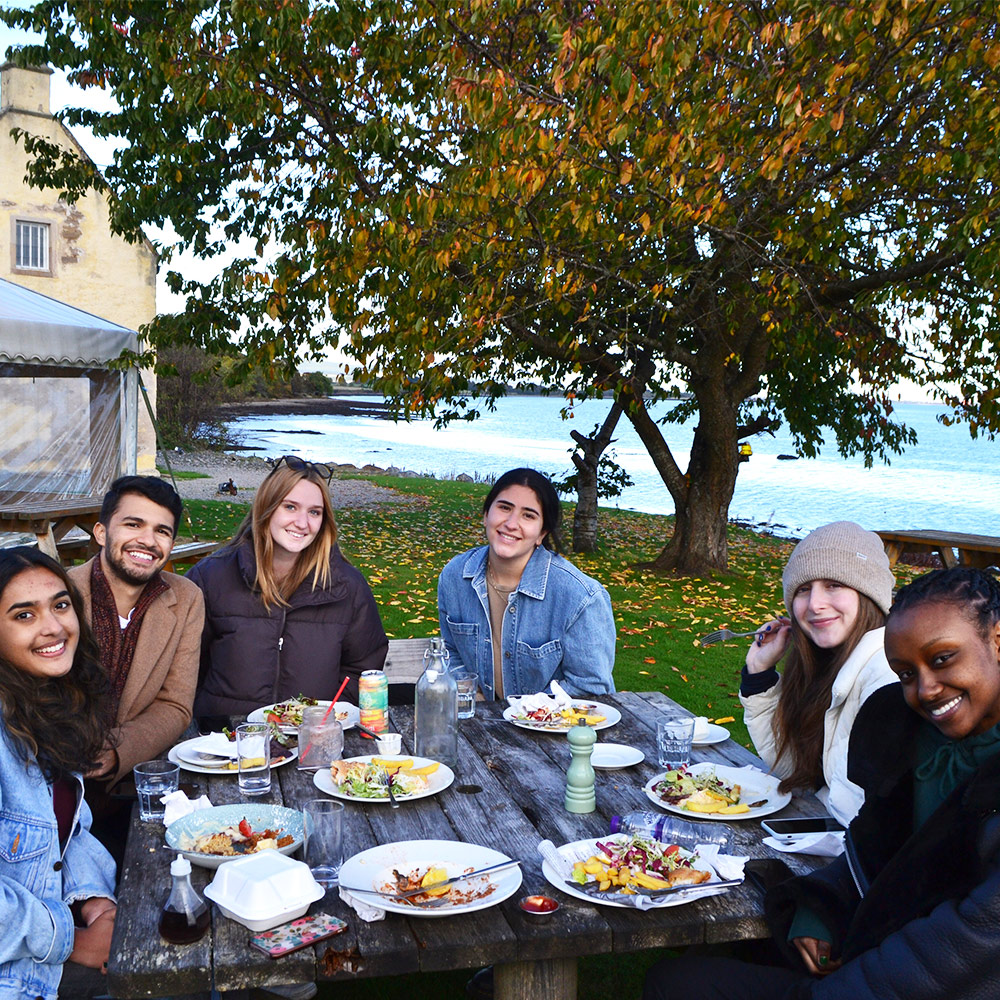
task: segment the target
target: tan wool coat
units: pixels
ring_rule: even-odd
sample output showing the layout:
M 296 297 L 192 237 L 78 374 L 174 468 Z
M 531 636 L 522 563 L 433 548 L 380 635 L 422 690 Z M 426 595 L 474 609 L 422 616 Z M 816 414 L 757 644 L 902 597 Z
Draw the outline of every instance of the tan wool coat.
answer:
M 118 708 L 115 731 L 111 734 L 118 758 L 118 769 L 107 778 L 109 787 L 128 775 L 135 764 L 162 756 L 189 725 L 198 676 L 202 632 L 204 620 L 204 602 L 201 589 L 180 576 L 165 571 L 162 576 L 168 587 L 149 607 L 142 621 L 134 657 Z M 91 572 L 93 559 L 69 570 L 69 576 L 80 591 L 88 623 L 92 620 Z

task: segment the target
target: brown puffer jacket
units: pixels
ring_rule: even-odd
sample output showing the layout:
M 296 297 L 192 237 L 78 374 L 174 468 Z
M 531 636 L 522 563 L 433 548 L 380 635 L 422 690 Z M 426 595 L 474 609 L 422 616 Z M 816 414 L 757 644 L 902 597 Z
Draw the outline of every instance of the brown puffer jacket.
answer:
M 361 573 L 347 562 L 336 547 L 331 558 L 331 577 L 328 587 L 313 590 L 308 579 L 292 595 L 288 607 L 265 608 L 253 586 L 257 569 L 251 542 L 225 549 L 195 565 L 186 576 L 201 588 L 206 602 L 200 673 L 194 709 L 196 716 L 248 714 L 253 709 L 302 694 L 319 699 L 332 699 L 345 673 L 350 679 L 343 698 L 357 703 L 358 679 L 363 670 L 383 668 L 388 644 L 372 591 Z

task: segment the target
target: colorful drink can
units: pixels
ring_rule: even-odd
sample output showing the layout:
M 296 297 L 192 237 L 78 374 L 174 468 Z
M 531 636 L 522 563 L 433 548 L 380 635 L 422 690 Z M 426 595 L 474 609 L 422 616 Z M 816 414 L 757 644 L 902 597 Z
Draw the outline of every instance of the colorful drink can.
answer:
M 362 673 L 359 682 L 359 695 L 360 725 L 376 733 L 386 732 L 388 728 L 388 683 L 386 673 L 382 670 L 367 670 Z M 372 738 L 363 733 L 364 738 Z

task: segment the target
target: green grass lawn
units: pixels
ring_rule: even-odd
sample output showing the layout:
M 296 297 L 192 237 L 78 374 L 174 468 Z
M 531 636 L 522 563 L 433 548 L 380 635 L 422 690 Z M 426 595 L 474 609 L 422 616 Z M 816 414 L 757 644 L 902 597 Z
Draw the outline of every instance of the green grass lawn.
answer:
M 662 577 L 636 567 L 654 556 L 671 535 L 672 518 L 603 508 L 599 517 L 601 552 L 571 557 L 581 570 L 605 583 L 611 595 L 618 635 L 614 675 L 619 690 L 660 690 L 695 713 L 715 719 L 734 717 L 727 725 L 735 739 L 750 746 L 736 692 L 747 641 L 701 647 L 697 638 L 725 625 L 746 632 L 782 610 L 781 571 L 794 543 L 734 527 L 729 530 L 730 572 L 707 579 Z M 375 592 L 387 633 L 396 639 L 437 634 L 437 575 L 452 555 L 483 542 L 481 508 L 488 484 L 373 476 L 370 481 L 422 498 L 421 503 L 337 512 L 343 554 L 362 570 Z M 425 976 L 406 976 L 323 987 L 319 996 L 339 1000 L 434 1000 L 462 996 L 467 971 Z M 580 961 L 580 999 L 600 1000 L 613 995 L 638 997 L 646 968 L 661 956 L 656 951 L 627 956 L 596 956 Z M 187 505 L 200 538 L 229 538 L 247 511 L 246 505 L 222 501 L 190 501 Z M 898 582 L 902 584 L 921 571 L 897 567 Z M 571 536 L 572 505 L 566 505 L 564 536 Z

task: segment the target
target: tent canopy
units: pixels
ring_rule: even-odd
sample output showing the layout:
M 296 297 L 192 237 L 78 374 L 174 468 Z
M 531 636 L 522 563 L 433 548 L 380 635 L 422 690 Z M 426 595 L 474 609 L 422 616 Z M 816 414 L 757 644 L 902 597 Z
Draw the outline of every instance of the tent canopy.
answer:
M 102 495 L 114 477 L 136 471 L 138 379 L 136 370 L 119 371 L 108 367 L 125 349 L 138 350 L 136 332 L 0 278 L 0 437 L 0 502 L 11 504 Z

